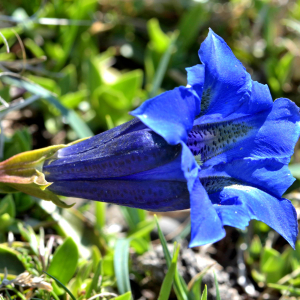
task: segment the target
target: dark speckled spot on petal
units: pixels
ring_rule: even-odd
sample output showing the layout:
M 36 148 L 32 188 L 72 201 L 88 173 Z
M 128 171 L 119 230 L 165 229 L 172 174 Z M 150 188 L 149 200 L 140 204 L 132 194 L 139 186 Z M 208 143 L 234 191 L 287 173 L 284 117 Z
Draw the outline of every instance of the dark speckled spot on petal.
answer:
M 240 181 L 234 178 L 222 176 L 206 176 L 208 177 L 204 177 L 200 178 L 200 181 L 203 186 L 208 194 L 219 192 L 225 188 L 226 187 L 236 185 L 244 185 Z
M 208 108 L 211 102 L 211 88 L 208 88 L 204 90 L 202 95 L 201 102 L 201 111 L 199 115 L 200 116 L 204 115 Z
M 234 147 L 236 143 L 244 140 L 252 130 L 251 122 L 249 122 L 242 120 L 232 120 L 234 121 L 229 121 L 199 125 L 194 126 L 188 137 L 187 145 L 195 157 L 196 156 L 201 155 L 201 161 L 205 162 L 211 158 L 229 150 Z

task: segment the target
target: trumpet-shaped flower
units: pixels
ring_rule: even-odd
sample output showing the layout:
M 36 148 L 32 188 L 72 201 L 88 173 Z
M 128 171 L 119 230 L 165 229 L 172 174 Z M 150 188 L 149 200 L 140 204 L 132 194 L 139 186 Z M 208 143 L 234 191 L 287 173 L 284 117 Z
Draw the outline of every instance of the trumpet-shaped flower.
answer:
M 195 246 L 219 240 L 225 236 L 224 224 L 244 229 L 252 218 L 260 220 L 272 227 L 286 239 L 293 247 L 298 231 L 296 212 L 290 201 L 281 197 L 294 180 L 287 167 L 299 136 L 299 108 L 288 99 L 278 99 L 273 103 L 268 87 L 253 81 L 222 38 L 211 31 L 198 52 L 202 63 L 188 69 L 188 84 L 201 99 L 201 112 L 194 111 L 195 118 L 192 125 L 176 115 L 178 108 L 173 108 L 174 115 L 164 109 L 166 100 L 172 103 L 172 96 L 164 101 L 158 98 L 147 101 L 132 113 L 138 117 L 150 128 L 162 136 L 171 144 L 182 143 L 182 169 L 187 180 L 190 197 L 192 236 L 190 246 Z M 182 126 L 177 135 L 173 131 L 174 121 Z M 194 155 L 194 165 L 185 168 L 192 159 Z
M 188 68 L 188 86 L 174 89 L 147 101 L 131 113 L 136 119 L 94 137 L 60 149 L 51 158 L 47 157 L 43 167 L 43 173 L 47 182 L 52 183 L 45 188 L 54 194 L 84 198 L 141 208 L 153 211 L 167 211 L 191 208 L 192 233 L 190 246 L 197 246 L 217 241 L 225 236 L 224 224 L 244 229 L 252 218 L 260 220 L 272 227 L 286 239 L 293 247 L 298 231 L 296 213 L 294 208 L 289 200 L 281 197 L 294 180 L 287 167 L 300 131 L 299 123 L 300 117 L 298 107 L 288 99 L 281 98 L 273 102 L 268 87 L 253 81 L 222 38 L 211 31 L 201 46 L 199 53 L 201 64 Z
M 201 113 L 195 112 L 192 126 L 181 121 L 180 117 L 171 114 L 162 109 L 165 105 L 161 99 L 151 99 L 132 113 L 141 119 L 143 123 L 162 136 L 171 144 L 183 144 L 182 167 L 189 186 L 190 197 L 192 236 L 190 247 L 216 241 L 225 236 L 224 224 L 244 229 L 251 219 L 257 219 L 269 225 L 282 235 L 293 247 L 298 231 L 296 212 L 290 201 L 281 197 L 294 180 L 287 167 L 299 136 L 299 108 L 288 99 L 278 99 L 273 103 L 268 87 L 253 81 L 222 38 L 211 31 L 198 52 L 202 64 L 187 69 L 189 85 L 201 99 Z M 176 136 L 172 130 L 174 121 L 182 125 L 181 134 Z M 185 169 L 187 157 L 191 160 L 191 153 L 198 165 Z M 173 103 L 170 96 L 168 102 Z M 160 126 L 163 120 L 165 126 Z

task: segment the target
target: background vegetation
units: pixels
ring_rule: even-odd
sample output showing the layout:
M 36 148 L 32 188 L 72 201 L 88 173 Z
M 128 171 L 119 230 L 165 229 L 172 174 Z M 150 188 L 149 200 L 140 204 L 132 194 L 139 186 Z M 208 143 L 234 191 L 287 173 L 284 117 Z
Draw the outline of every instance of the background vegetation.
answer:
M 128 112 L 150 97 L 177 86 L 186 84 L 185 68 L 199 63 L 197 52 L 210 27 L 225 40 L 255 80 L 269 85 L 273 97 L 288 97 L 300 105 L 300 1 L 274 0 L 189 1 L 153 0 L 58 0 L 40 1 L 2 0 L 0 4 L 0 93 L 2 105 L 0 109 L 1 128 L 0 143 L 0 158 L 4 159 L 23 151 L 71 141 L 96 134 L 129 120 Z M 192 250 L 187 248 L 189 229 L 189 212 L 183 212 L 159 215 L 161 230 L 157 228 L 155 219 L 145 211 L 112 206 L 88 201 L 66 200 L 70 203 L 76 201 L 76 207 L 69 209 L 59 209 L 51 203 L 18 193 L 11 195 L 2 195 L 0 202 L 0 297 L 8 299 L 98 299 L 174 299 L 205 299 L 208 287 L 208 299 L 294 299 L 300 295 L 300 241 L 294 252 L 279 235 L 262 223 L 252 222 L 246 233 L 227 227 L 227 237 L 218 243 Z M 297 180 L 286 195 L 299 211 L 299 181 Z M 294 176 L 300 178 L 300 154 L 297 148 L 290 167 Z M 220 295 L 216 291 L 212 269 L 215 269 Z M 163 233 L 170 244 L 165 243 Z

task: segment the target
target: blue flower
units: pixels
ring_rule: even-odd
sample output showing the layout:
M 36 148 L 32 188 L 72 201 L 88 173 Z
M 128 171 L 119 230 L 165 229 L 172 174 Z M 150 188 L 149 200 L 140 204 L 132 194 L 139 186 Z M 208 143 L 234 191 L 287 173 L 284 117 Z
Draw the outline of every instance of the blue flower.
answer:
M 262 221 L 276 230 L 294 247 L 298 231 L 296 212 L 290 201 L 281 197 L 294 180 L 287 167 L 300 132 L 298 107 L 288 99 L 281 98 L 273 102 L 268 87 L 253 81 L 222 38 L 211 31 L 201 46 L 199 54 L 202 63 L 188 69 L 188 86 L 174 89 L 145 102 L 131 114 L 137 118 L 123 125 L 77 144 L 59 150 L 56 156 L 46 162 L 43 168 L 47 181 L 54 182 L 47 189 L 59 195 L 80 197 L 157 211 L 179 210 L 190 207 L 192 228 L 190 247 L 197 246 L 218 241 L 225 236 L 224 224 L 244 229 L 252 218 Z

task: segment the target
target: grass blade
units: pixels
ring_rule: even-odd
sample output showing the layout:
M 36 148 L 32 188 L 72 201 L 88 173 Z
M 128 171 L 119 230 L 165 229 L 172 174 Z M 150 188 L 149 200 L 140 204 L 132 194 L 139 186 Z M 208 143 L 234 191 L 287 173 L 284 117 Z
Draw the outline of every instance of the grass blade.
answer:
M 9 300 L 11 300 L 10 294 L 9 293 L 7 289 L 5 289 L 6 295 L 7 296 Z
M 129 253 L 130 239 L 122 239 L 118 240 L 115 247 L 114 260 L 114 266 L 115 274 L 117 281 L 118 290 L 120 294 L 123 294 L 127 292 L 131 292 L 131 289 L 129 277 L 129 270 L 128 263 Z
M 116 300 L 128 300 L 132 299 L 131 294 L 131 292 L 128 292 L 115 298 L 113 299 Z
M 55 106 L 68 121 L 70 125 L 74 130 L 77 134 L 79 138 L 89 137 L 93 135 L 93 133 L 90 129 L 82 120 L 76 113 L 75 111 L 68 109 L 62 105 L 59 101 L 51 92 L 40 86 L 20 76 L 16 76 L 15 74 L 11 73 L 2 73 L 1 75 L 2 81 L 8 84 L 13 85 L 17 87 L 26 89 L 29 92 L 47 100 L 50 103 Z
M 201 286 L 202 280 L 204 276 L 207 272 L 214 264 L 210 264 L 212 265 L 207 266 L 204 270 L 199 273 L 192 278 L 188 285 L 189 295 L 188 299 L 200 300 Z
M 299 34 L 300 34 L 300 22 L 296 20 L 290 19 L 283 19 L 282 22 L 284 25 L 292 29 Z
M 218 282 L 215 272 L 214 273 L 214 279 L 216 290 L 216 300 L 221 300 L 220 295 L 219 289 Z
M 170 295 L 171 290 L 173 283 L 174 278 L 177 266 L 177 263 L 179 252 L 180 247 L 179 246 L 175 244 L 175 248 L 173 257 L 170 268 L 169 268 L 167 273 L 165 277 L 162 285 L 160 291 L 158 300 L 168 300 Z
M 186 53 L 187 51 L 195 42 L 199 33 L 201 25 L 204 25 L 210 16 L 210 15 L 204 8 L 202 2 L 193 6 L 193 9 L 187 10 L 182 16 L 178 25 L 178 28 L 180 32 L 178 39 L 178 51 L 181 53 Z M 190 21 L 193 20 L 193 22 Z
M 105 226 L 106 216 L 106 203 L 102 202 L 97 202 L 95 201 L 94 203 L 95 207 L 95 211 L 96 223 L 99 228 L 103 228 Z
M 131 230 L 133 230 L 135 229 L 137 225 L 140 221 L 138 210 L 139 209 L 123 206 L 121 206 L 121 212 L 122 212 L 125 219 L 127 223 Z
M 206 284 L 203 292 L 203 293 L 201 297 L 201 300 L 207 300 L 207 287 Z
M 44 271 L 44 273 L 48 275 L 50 277 L 55 280 L 57 284 L 63 288 L 66 292 L 66 293 L 70 295 L 70 296 L 73 300 L 77 300 L 76 299 L 74 296 L 67 287 L 63 284 L 57 279 L 55 277 Z
M 283 285 L 270 283 L 269 282 L 268 287 L 271 288 L 276 289 L 282 291 L 287 291 L 293 294 L 293 295 L 300 296 L 300 288 L 296 288 L 292 286 Z
M 166 51 L 162 57 L 159 63 L 158 68 L 155 74 L 152 89 L 150 93 L 149 92 L 149 97 L 151 98 L 157 95 L 157 93 L 160 87 L 167 69 L 169 62 L 175 47 L 175 44 L 177 40 L 179 33 L 178 31 L 175 31 L 172 36 L 170 43 Z
M 9 45 L 7 40 L 4 35 L 0 32 L 0 35 L 6 47 L 7 54 L 8 52 L 9 54 L 10 50 Z
M 182 277 L 181 277 L 176 268 L 174 279 L 174 289 L 177 296 L 179 300 L 187 300 L 188 298 L 188 290 L 186 285 Z M 158 230 L 158 234 L 163 248 L 164 254 L 167 264 L 168 268 L 170 268 L 171 264 L 171 256 L 167 246 L 167 243 L 163 234 L 159 226 L 158 220 L 156 215 L 155 214 L 155 218 Z
M 94 274 L 91 284 L 89 288 L 85 297 L 88 299 L 91 295 L 93 291 L 98 292 L 97 290 L 98 286 L 99 278 L 101 276 L 102 270 L 102 261 L 99 261 L 96 271 Z
M 135 230 L 132 231 L 128 236 L 128 238 L 133 239 L 145 237 L 154 229 L 155 225 L 156 225 L 154 220 L 147 220 L 142 222 L 141 222 L 136 226 Z
M 155 216 L 156 226 L 157 224 L 159 238 L 163 247 L 164 254 L 167 264 L 168 268 L 171 264 L 171 256 L 167 247 L 167 243 L 165 238 L 160 228 L 157 217 L 155 214 L 154 218 Z
M 6 109 L 0 112 L 0 119 L 1 119 L 7 114 L 12 111 L 17 110 L 18 110 L 25 107 L 34 102 L 40 98 L 41 97 L 37 95 L 33 95 L 35 96 L 30 97 L 24 101 L 22 102 L 20 102 L 14 105 L 11 105 Z

